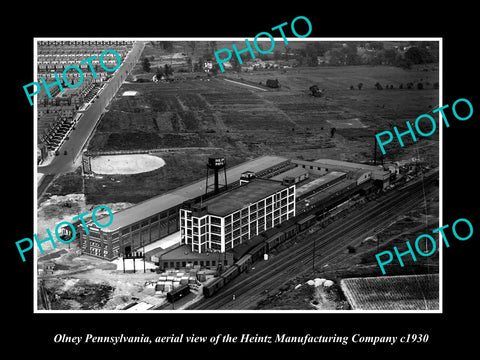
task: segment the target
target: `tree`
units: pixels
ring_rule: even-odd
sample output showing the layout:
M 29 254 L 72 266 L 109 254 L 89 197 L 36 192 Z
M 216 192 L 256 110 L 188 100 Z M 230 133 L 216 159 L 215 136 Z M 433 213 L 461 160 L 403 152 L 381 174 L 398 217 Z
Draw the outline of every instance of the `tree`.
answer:
M 385 64 L 391 65 L 395 64 L 397 54 L 395 50 L 391 48 L 392 49 L 387 49 L 383 51 L 383 56 Z
M 348 65 L 355 65 L 360 63 L 360 59 L 357 53 L 357 48 L 355 44 L 349 43 L 347 45 L 342 48 L 342 51 L 345 55 L 345 64 Z
M 345 59 L 345 54 L 340 50 L 342 49 L 334 48 L 329 51 L 330 59 L 330 64 L 336 66 L 340 65 L 344 65 L 346 64 Z
M 405 53 L 405 58 L 409 61 L 414 64 L 421 64 L 430 63 L 434 61 L 434 58 L 428 49 L 415 46 L 411 46 Z
M 333 138 L 335 134 L 336 130 L 335 126 L 334 128 L 333 126 L 330 131 L 331 133 L 331 138 Z
M 160 41 L 160 45 L 165 51 L 170 52 L 173 50 L 173 43 L 170 41 Z
M 157 66 L 156 69 L 156 75 L 155 73 L 157 80 L 160 80 L 161 78 L 164 74 L 164 72 L 162 68 Z
M 312 85 L 309 89 L 311 93 L 312 96 L 317 97 L 321 97 L 322 95 L 322 93 L 319 88 L 318 85 Z
M 238 59 L 237 56 L 232 56 L 229 61 L 232 66 L 232 69 L 235 71 L 241 71 L 241 67 Z
M 318 66 L 318 60 L 316 55 L 312 54 L 311 54 L 306 57 L 306 62 L 307 66 Z
M 266 83 L 266 87 L 267 86 L 271 88 L 278 88 L 280 87 L 279 83 L 277 79 L 273 80 L 271 79 L 267 79 Z
M 214 53 L 217 49 L 217 45 L 216 41 L 209 41 L 208 44 L 209 49 L 211 53 Z
M 363 83 L 360 82 L 360 84 L 359 82 L 357 86 L 359 90 L 361 90 L 363 86 Z
M 192 53 L 194 53 L 196 48 L 197 42 L 195 41 L 188 41 L 187 44 L 190 48 Z
M 151 65 L 149 59 L 145 57 L 142 62 L 142 69 L 146 72 L 150 72 Z
M 167 64 L 164 65 L 164 72 L 166 77 L 167 75 L 167 77 L 173 74 L 173 70 L 172 66 L 170 66 Z

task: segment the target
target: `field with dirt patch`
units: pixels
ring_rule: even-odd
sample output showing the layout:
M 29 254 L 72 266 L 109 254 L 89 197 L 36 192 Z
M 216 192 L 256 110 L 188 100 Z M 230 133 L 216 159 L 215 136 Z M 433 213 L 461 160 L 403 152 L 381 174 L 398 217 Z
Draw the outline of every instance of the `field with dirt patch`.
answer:
M 262 155 L 271 154 L 303 159 L 329 158 L 360 162 L 373 159 L 374 134 L 398 126 L 403 129 L 406 120 L 414 120 L 417 116 L 437 107 L 439 91 L 433 86 L 438 80 L 438 69 L 434 66 L 413 68 L 409 70 L 387 66 L 343 66 L 339 67 L 302 67 L 285 70 L 270 70 L 236 73 L 231 70 L 213 77 L 202 73 L 178 73 L 172 82 L 125 82 L 104 115 L 88 145 L 89 151 L 110 151 L 164 148 L 173 149 L 182 148 L 167 159 L 162 152 L 157 154 L 167 162 L 164 167 L 138 176 L 130 175 L 107 182 L 102 179 L 89 179 L 86 185 L 87 201 L 100 201 L 103 196 L 111 200 L 110 189 L 117 194 L 123 194 L 129 198 L 116 200 L 136 202 L 203 177 L 206 158 L 214 152 L 222 154 L 231 165 Z M 394 161 L 420 156 L 433 166 L 438 165 L 438 134 L 418 141 L 419 146 L 393 147 L 384 159 Z M 267 92 L 224 80 L 227 78 L 254 85 L 262 84 Z M 312 97 L 308 88 L 317 84 L 324 92 L 322 97 Z M 267 79 L 278 79 L 281 86 L 277 89 L 269 89 L 264 86 Z M 399 88 L 400 84 L 424 83 L 423 90 Z M 393 85 L 395 89 L 375 90 L 375 82 L 387 85 Z M 135 77 L 148 76 L 138 64 L 135 70 Z M 136 187 L 136 177 L 147 185 L 141 189 Z M 147 46 L 145 53 L 159 54 Z M 358 83 L 364 84 L 360 91 L 357 87 Z M 122 96 L 125 92 L 131 96 Z M 337 130 L 333 135 L 332 128 Z

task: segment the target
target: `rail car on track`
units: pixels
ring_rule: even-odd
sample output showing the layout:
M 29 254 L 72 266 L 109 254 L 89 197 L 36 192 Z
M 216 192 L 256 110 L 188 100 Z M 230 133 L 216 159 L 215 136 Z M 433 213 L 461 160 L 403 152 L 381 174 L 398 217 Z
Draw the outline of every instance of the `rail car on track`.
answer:
M 238 261 L 225 271 L 218 277 L 208 284 L 203 286 L 203 293 L 205 297 L 209 298 L 240 274 L 248 270 L 253 263 L 259 259 L 263 258 L 264 254 L 272 250 L 282 243 L 286 241 L 294 239 L 300 233 L 311 227 L 316 220 L 316 215 L 308 215 L 300 216 L 300 219 L 293 219 L 285 222 L 257 236 L 258 238 L 254 240 L 254 244 Z M 259 238 L 263 240 L 258 243 Z
M 184 284 L 171 291 L 167 293 L 167 300 L 171 303 L 178 300 L 183 297 L 189 294 L 190 292 L 190 288 L 188 284 Z
M 343 188 L 328 194 L 324 197 L 308 211 L 304 212 L 292 219 L 286 221 L 250 239 L 247 244 L 240 244 L 241 250 L 234 257 L 235 263 L 217 278 L 208 284 L 203 286 L 203 293 L 205 297 L 209 298 L 240 274 L 248 270 L 251 265 L 266 254 L 270 252 L 281 244 L 296 239 L 298 235 L 308 230 L 317 220 L 318 216 L 340 204 L 349 198 L 361 192 L 370 191 L 372 186 L 365 183 L 357 187 L 356 181 L 351 180 Z

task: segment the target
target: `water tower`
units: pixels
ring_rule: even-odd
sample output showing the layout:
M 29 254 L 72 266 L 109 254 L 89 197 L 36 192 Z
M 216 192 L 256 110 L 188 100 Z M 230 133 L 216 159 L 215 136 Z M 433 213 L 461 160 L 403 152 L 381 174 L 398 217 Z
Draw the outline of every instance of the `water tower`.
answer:
M 219 192 L 220 188 L 219 179 L 219 173 L 223 168 L 224 179 L 224 183 L 222 187 L 228 188 L 227 187 L 226 164 L 225 157 L 219 156 L 213 156 L 208 158 L 207 166 L 206 187 L 206 193 L 208 193 L 209 189 L 213 187 L 215 195 Z M 209 179 L 211 170 L 213 171 L 214 179 L 214 183 L 209 185 Z

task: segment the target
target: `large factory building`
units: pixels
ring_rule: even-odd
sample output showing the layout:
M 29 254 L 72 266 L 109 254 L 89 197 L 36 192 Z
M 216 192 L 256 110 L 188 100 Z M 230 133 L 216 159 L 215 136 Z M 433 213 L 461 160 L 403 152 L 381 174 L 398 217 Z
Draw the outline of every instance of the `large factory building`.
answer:
M 109 260 L 113 260 L 119 256 L 128 254 L 179 230 L 179 215 L 180 209 L 184 203 L 203 197 L 207 193 L 208 182 L 213 183 L 214 177 L 210 176 L 206 184 L 205 179 L 196 182 L 176 189 L 170 192 L 149 199 L 124 210 L 114 213 L 113 222 L 108 228 L 100 229 L 92 222 L 87 223 L 89 234 L 86 233 L 83 227 L 78 227 L 80 247 L 83 253 Z M 287 167 L 291 166 L 290 161 L 286 158 L 275 156 L 263 156 L 228 169 L 226 173 L 229 188 L 237 186 L 242 173 L 250 171 L 258 176 L 273 176 Z
M 224 252 L 273 227 L 295 216 L 295 185 L 286 186 L 277 181 L 257 178 L 245 183 L 238 187 L 204 202 L 180 210 L 181 243 L 191 246 L 191 250 L 199 253 L 208 252 Z
M 325 211 L 357 193 L 370 188 L 384 188 L 389 185 L 390 173 L 381 167 L 327 159 L 307 161 L 274 156 L 263 156 L 228 169 L 224 169 L 224 175 L 217 171 L 214 175 L 145 201 L 124 210 L 114 213 L 112 224 L 108 228 L 100 229 L 91 222 L 87 223 L 88 235 L 82 227 L 78 227 L 80 246 L 83 253 L 109 260 L 132 253 L 169 235 L 180 231 L 180 246 L 192 254 L 205 255 L 212 252 L 225 253 L 229 250 L 257 235 L 299 214 L 315 209 Z M 218 170 L 224 165 L 224 158 L 209 158 L 209 165 Z M 226 188 L 219 189 L 218 179 L 225 178 Z M 214 185 L 215 191 L 210 191 L 209 183 Z M 177 256 L 168 261 L 180 261 Z

